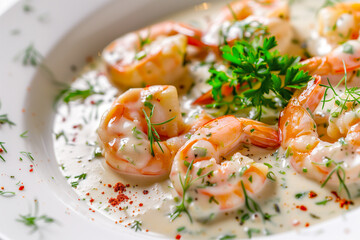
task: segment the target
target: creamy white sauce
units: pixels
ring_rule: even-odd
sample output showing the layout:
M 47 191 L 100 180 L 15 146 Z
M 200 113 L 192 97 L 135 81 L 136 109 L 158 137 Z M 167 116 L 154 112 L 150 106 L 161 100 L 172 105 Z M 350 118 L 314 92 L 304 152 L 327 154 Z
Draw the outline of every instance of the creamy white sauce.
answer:
M 179 234 L 185 239 L 215 239 L 220 236 L 229 235 L 234 235 L 239 238 L 247 238 L 250 232 L 253 237 L 272 234 L 310 226 L 347 212 L 344 208 L 340 208 L 331 191 L 338 189 L 321 188 L 320 184 L 306 178 L 303 174 L 299 174 L 294 171 L 285 157 L 284 151 L 270 151 L 255 147 L 243 148 L 240 152 L 258 162 L 272 164 L 269 170 L 274 173 L 276 181 L 268 180 L 267 185 L 262 193 L 255 199 L 260 205 L 263 212 L 272 215 L 271 221 L 263 221 L 258 213 L 251 213 L 244 206 L 238 211 L 226 213 L 211 221 L 204 223 L 195 221 L 190 223 L 188 217 L 184 213 L 172 222 L 168 216 L 173 210 L 176 203 L 177 195 L 168 179 L 160 179 L 152 177 L 136 177 L 117 173 L 107 165 L 102 157 L 94 157 L 95 144 L 98 140 L 96 130 L 98 128 L 101 115 L 108 109 L 119 92 L 107 82 L 102 65 L 97 63 L 95 68 L 87 67 L 77 80 L 72 85 L 77 88 L 86 87 L 86 80 L 96 86 L 96 91 L 103 91 L 105 95 L 94 95 L 82 102 L 78 101 L 60 105 L 54 124 L 54 135 L 58 134 L 58 139 L 54 138 L 55 151 L 59 167 L 69 183 L 79 182 L 74 190 L 79 196 L 79 201 L 86 201 L 89 205 L 89 211 L 99 211 L 115 223 L 119 225 L 119 229 L 130 228 L 135 219 L 142 222 L 141 227 L 143 231 L 174 237 Z M 190 71 L 196 82 L 195 87 L 187 94 L 180 91 L 181 110 L 189 118 L 196 116 L 201 108 L 190 105 L 193 99 L 210 89 L 205 82 L 209 75 L 207 71 L 208 66 L 195 63 L 190 66 Z M 316 11 L 315 1 L 294 1 L 291 14 L 300 43 L 309 37 L 309 28 L 314 28 L 314 15 Z M 220 4 L 204 3 L 195 7 L 197 14 L 193 14 L 194 9 L 172 16 L 172 19 L 185 21 L 196 26 L 203 26 L 219 8 Z M 114 207 L 109 204 L 109 198 L 116 198 L 117 194 L 108 184 L 113 185 L 118 182 L 130 185 L 124 193 L 130 199 Z M 316 204 L 330 197 L 333 199 L 324 205 Z M 309 191 L 316 192 L 316 197 L 309 198 Z M 75 178 L 83 173 L 87 173 L 85 179 Z M 358 205 L 359 199 L 355 197 L 354 204 L 350 209 Z M 302 48 L 296 48 L 293 53 L 298 55 Z M 324 110 L 317 108 L 318 115 Z M 63 131 L 65 136 L 59 135 Z M 246 219 L 242 224 L 241 219 Z M 128 141 L 136 141 L 135 138 Z

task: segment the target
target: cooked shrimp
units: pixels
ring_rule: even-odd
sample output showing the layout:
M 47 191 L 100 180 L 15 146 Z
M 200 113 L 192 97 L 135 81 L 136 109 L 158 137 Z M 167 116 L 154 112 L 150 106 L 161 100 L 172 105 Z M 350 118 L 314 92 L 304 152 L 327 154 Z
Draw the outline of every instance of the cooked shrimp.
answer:
M 317 25 L 319 35 L 326 38 L 328 42 L 336 44 L 352 39 L 356 39 L 359 37 L 360 25 L 360 3 L 356 2 L 346 2 L 342 3 L 337 3 L 331 6 L 326 7 L 320 10 L 318 14 L 318 27 Z
M 105 113 L 101 121 L 98 133 L 106 161 L 110 166 L 120 172 L 129 174 L 142 175 L 163 175 L 169 172 L 171 164 L 176 152 L 187 140 L 184 134 L 194 132 L 197 127 L 211 119 L 205 113 L 201 116 L 191 125 L 185 123 L 181 115 L 176 88 L 172 86 L 150 86 L 152 87 L 131 89 L 126 92 L 117 98 L 108 112 Z
M 309 72 L 311 74 L 325 75 L 344 74 L 345 68 L 349 72 L 360 68 L 360 41 L 356 40 L 350 40 L 345 43 L 339 46 L 332 51 L 326 56 L 320 57 L 314 57 L 306 60 L 302 62 L 303 66 L 302 69 Z
M 279 128 L 281 145 L 284 150 L 286 149 L 286 156 L 290 158 L 290 162 L 296 171 L 325 185 L 333 187 L 338 186 L 347 190 L 348 196 L 350 195 L 345 184 L 359 181 L 360 163 L 359 165 L 360 153 L 360 120 L 354 118 L 348 126 L 345 134 L 345 138 L 341 138 L 337 141 L 333 143 L 327 142 L 320 140 L 315 122 L 312 114 L 322 98 L 324 94 L 325 88 L 320 86 L 320 76 L 315 80 L 309 83 L 308 88 L 299 95 L 295 95 L 286 108 L 280 113 Z M 346 110 L 342 113 L 346 119 Z
M 211 23 L 210 27 L 203 37 L 203 41 L 206 45 L 211 46 L 216 49 L 217 47 L 225 42 L 231 45 L 235 40 L 242 40 L 250 39 L 254 36 L 268 34 L 275 36 L 279 43 L 278 51 L 284 52 L 291 42 L 292 34 L 292 29 L 288 20 L 289 14 L 288 6 L 286 1 L 277 0 L 261 1 L 247 0 L 245 1 L 237 1 L 230 4 L 222 10 L 217 18 Z
M 185 181 L 186 174 L 190 175 L 192 179 L 199 179 L 193 182 L 185 194 L 193 200 L 190 205 L 190 209 L 195 217 L 199 219 L 207 217 L 211 214 L 237 209 L 244 204 L 244 193 L 242 189 L 242 183 L 249 195 L 255 195 L 259 193 L 265 185 L 268 170 L 267 166 L 255 162 L 249 158 L 243 156 L 239 153 L 233 154 L 245 144 L 250 144 L 264 148 L 275 148 L 279 146 L 278 136 L 277 131 L 265 124 L 252 120 L 227 115 L 214 119 L 198 129 L 180 150 L 176 154 L 170 175 L 170 178 L 173 183 L 175 189 L 180 196 L 184 194 L 181 181 Z M 188 170 L 189 164 L 192 164 L 189 171 Z M 197 178 L 203 174 L 203 178 Z
M 143 87 L 147 85 L 166 84 L 173 84 L 181 78 L 187 72 L 187 68 L 183 64 L 184 62 L 188 44 L 195 46 L 201 45 L 200 39 L 202 32 L 190 26 L 181 23 L 169 22 L 162 22 L 140 30 L 136 32 L 129 33 L 117 39 L 108 45 L 103 51 L 102 56 L 107 68 L 108 74 L 111 81 L 115 86 L 122 87 Z

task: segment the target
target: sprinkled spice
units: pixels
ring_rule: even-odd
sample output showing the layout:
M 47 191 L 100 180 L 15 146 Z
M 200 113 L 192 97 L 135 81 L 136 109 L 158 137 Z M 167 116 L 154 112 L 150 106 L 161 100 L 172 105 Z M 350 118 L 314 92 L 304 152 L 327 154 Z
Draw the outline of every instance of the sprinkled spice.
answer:
M 307 211 L 307 207 L 303 205 L 299 205 L 301 206 L 297 206 L 295 207 L 303 211 Z
M 176 239 L 181 239 L 181 235 L 179 234 L 177 234 L 175 238 Z
M 113 186 L 115 192 L 119 192 L 122 193 L 126 191 L 126 186 L 123 184 L 119 182 L 115 184 L 114 187 Z
M 350 200 L 348 200 L 344 198 L 343 199 L 334 191 L 330 192 L 336 196 L 335 202 L 339 202 L 340 209 L 341 208 L 345 208 L 347 210 L 349 207 L 349 205 L 353 205 L 353 202 Z
M 24 186 L 20 186 L 19 188 L 19 192 L 20 191 L 24 190 Z
M 308 197 L 310 198 L 314 198 L 318 196 L 317 195 L 315 192 L 311 191 L 308 193 Z
M 147 190 L 143 190 L 143 194 L 146 195 L 150 192 Z

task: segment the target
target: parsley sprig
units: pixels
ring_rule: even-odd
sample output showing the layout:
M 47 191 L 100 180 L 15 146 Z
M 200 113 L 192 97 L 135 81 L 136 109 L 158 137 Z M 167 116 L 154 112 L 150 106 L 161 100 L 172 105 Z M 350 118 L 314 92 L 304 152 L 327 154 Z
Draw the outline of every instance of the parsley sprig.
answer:
M 154 126 L 161 125 L 165 124 L 173 120 L 176 116 L 173 117 L 163 122 L 159 123 L 152 123 L 151 120 L 152 117 L 154 112 L 155 107 L 151 102 L 145 101 L 144 104 L 144 106 L 150 109 L 150 113 L 148 116 L 144 108 L 142 110 L 144 114 L 145 118 L 148 128 L 148 139 L 150 142 L 150 147 L 151 155 L 154 156 L 155 156 L 153 145 L 155 143 L 157 144 L 163 153 L 165 153 L 164 152 L 159 142 L 161 140 L 159 135 Z
M 286 55 L 280 55 L 278 51 L 272 51 L 277 45 L 275 37 L 263 38 L 265 39 L 255 38 L 252 42 L 240 41 L 236 42 L 232 47 L 228 45 L 221 47 L 222 55 L 224 59 L 229 65 L 227 71 L 217 70 L 214 66 L 209 71 L 211 75 L 207 82 L 212 88 L 212 93 L 215 103 L 206 106 L 210 108 L 217 108 L 226 106 L 225 114 L 234 113 L 241 109 L 252 107 L 256 110 L 252 118 L 260 120 L 262 116 L 264 107 L 275 109 L 279 107 L 284 107 L 293 95 L 292 89 L 300 89 L 306 86 L 307 82 L 312 78 L 307 72 L 300 70 L 299 57 L 290 57 Z M 232 88 L 232 95 L 228 97 L 222 95 L 222 87 L 227 85 Z

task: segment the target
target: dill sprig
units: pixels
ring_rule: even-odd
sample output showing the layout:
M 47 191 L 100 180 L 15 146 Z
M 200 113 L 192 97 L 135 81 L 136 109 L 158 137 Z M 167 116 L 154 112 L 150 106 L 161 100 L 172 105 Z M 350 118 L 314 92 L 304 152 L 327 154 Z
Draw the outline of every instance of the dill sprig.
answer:
M 212 171 L 197 177 L 193 179 L 191 174 L 190 173 L 193 167 L 194 159 L 189 163 L 185 160 L 184 163 L 187 167 L 187 169 L 184 180 L 181 177 L 180 172 L 179 175 L 179 180 L 183 191 L 182 196 L 181 203 L 176 206 L 175 207 L 175 211 L 170 214 L 170 220 L 173 221 L 183 212 L 188 216 L 191 223 L 193 221 L 191 216 L 187 208 L 186 202 L 186 193 L 190 187 L 194 182 L 207 176 L 212 174 Z
M 264 221 L 269 220 L 270 220 L 271 216 L 270 214 L 266 213 L 263 212 L 260 205 L 253 199 L 248 195 L 243 182 L 241 179 L 241 185 L 244 195 L 245 201 L 245 205 L 248 211 L 252 212 L 250 213 L 254 213 L 259 212 L 262 217 Z
M 150 147 L 151 155 L 154 156 L 155 156 L 153 145 L 155 143 L 157 144 L 163 153 L 165 153 L 164 152 L 159 141 L 161 140 L 159 135 L 154 126 L 161 125 L 165 124 L 173 120 L 176 116 L 173 117 L 163 122 L 159 123 L 152 123 L 151 120 L 155 107 L 153 104 L 147 101 L 144 102 L 145 107 L 149 108 L 150 109 L 150 113 L 149 116 L 147 114 L 144 108 L 142 110 L 144 114 L 145 118 L 148 128 L 148 139 L 150 142 Z
M 76 181 L 71 182 L 71 186 L 75 188 L 77 188 L 77 187 L 79 184 L 81 180 L 85 180 L 87 176 L 87 174 L 85 173 L 83 173 L 79 175 L 74 177 L 74 178 L 78 180 Z
M 336 110 L 331 112 L 331 117 L 336 118 L 340 116 L 343 112 L 349 110 L 349 106 L 350 104 L 352 109 L 358 104 L 360 104 L 360 87 L 350 87 L 350 89 L 347 85 L 347 72 L 346 67 L 344 62 L 343 61 L 344 67 L 344 77 L 336 84 L 338 85 L 333 86 L 328 77 L 327 81 L 329 85 L 320 84 L 320 86 L 324 87 L 326 88 L 322 101 L 322 109 L 324 109 L 326 101 L 327 102 L 329 102 L 335 100 L 335 103 L 337 106 Z M 338 94 L 336 90 L 338 86 L 343 83 L 344 83 L 345 88 L 344 95 L 342 96 Z M 328 93 L 328 91 L 332 91 L 333 95 L 331 98 L 327 99 Z
M 135 221 L 131 224 L 131 228 L 135 230 L 135 232 L 140 231 L 142 230 L 141 225 L 142 227 L 142 222 L 137 220 L 133 220 Z
M 260 120 L 262 116 L 264 107 L 275 109 L 286 106 L 293 94 L 293 89 L 299 89 L 305 87 L 307 83 L 312 77 L 306 72 L 300 70 L 299 57 L 290 57 L 286 55 L 280 55 L 278 51 L 272 51 L 277 45 L 275 37 L 263 38 L 265 39 L 257 38 L 250 42 L 244 41 L 238 41 L 232 47 L 228 45 L 220 47 L 223 53 L 222 58 L 230 65 L 226 71 L 220 71 L 212 67 L 209 71 L 211 75 L 207 82 L 212 88 L 212 93 L 215 103 L 206 106 L 212 108 L 226 107 L 225 114 L 235 113 L 239 110 L 250 107 L 255 109 L 255 113 L 252 118 Z M 232 88 L 232 95 L 228 97 L 222 95 L 222 87 L 227 85 Z
M 20 153 L 24 156 L 26 156 L 30 161 L 34 161 L 34 159 L 31 152 L 21 151 Z
M 7 125 L 12 126 L 17 125 L 9 119 L 7 115 L 8 114 L 3 114 L 1 115 L 0 116 L 0 125 L 3 124 L 9 124 Z
M 4 146 L 5 142 L 0 142 L 0 148 L 4 151 L 2 152 L 7 153 L 7 151 L 5 147 Z M 2 155 L 0 153 L 0 159 L 5 162 L 6 162 L 6 161 Z
M 39 216 L 38 209 L 38 202 L 39 201 L 35 200 L 35 205 L 34 212 L 33 214 L 31 210 L 30 213 L 26 215 L 19 215 L 19 218 L 15 220 L 22 223 L 29 227 L 31 227 L 33 231 L 34 231 L 38 230 L 39 226 L 39 222 L 50 223 L 52 223 L 56 221 L 52 218 L 47 216 L 48 215 L 43 215 Z
M 61 100 L 67 104 L 72 101 L 79 100 L 84 100 L 91 96 L 95 94 L 104 95 L 105 93 L 101 91 L 95 91 L 94 86 L 87 82 L 88 88 L 86 89 L 75 89 L 70 86 L 67 87 L 60 91 L 56 97 L 55 98 L 55 105 Z
M 332 159 L 325 157 L 325 159 L 323 163 L 312 162 L 312 164 L 318 165 L 322 165 L 328 168 L 334 165 L 334 167 L 327 176 L 325 180 L 322 184 L 321 187 L 325 187 L 329 180 L 331 179 L 332 175 L 336 174 L 337 179 L 338 177 L 339 185 L 339 192 L 341 192 L 343 188 L 344 189 L 349 199 L 351 199 L 351 195 L 349 190 L 345 182 L 346 180 L 346 172 L 344 168 L 342 166 L 344 162 L 344 161 L 337 162 Z
M 10 197 L 15 196 L 15 192 L 5 191 L 0 191 L 0 195 L 4 197 Z

